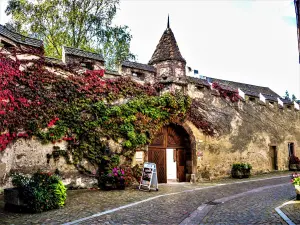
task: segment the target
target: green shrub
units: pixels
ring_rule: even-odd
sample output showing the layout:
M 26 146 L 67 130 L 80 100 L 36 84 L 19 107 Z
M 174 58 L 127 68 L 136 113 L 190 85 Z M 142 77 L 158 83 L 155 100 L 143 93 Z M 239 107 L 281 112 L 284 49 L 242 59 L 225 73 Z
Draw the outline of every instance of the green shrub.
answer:
M 252 167 L 251 164 L 247 163 L 235 163 L 232 165 L 232 169 L 235 170 L 241 170 L 250 169 L 251 171 Z
M 63 206 L 67 197 L 66 193 L 66 189 L 61 180 L 59 176 L 48 173 L 37 172 L 31 176 L 33 177 L 29 177 L 19 174 L 12 174 L 12 182 L 14 186 L 18 188 L 20 192 L 20 196 L 23 200 L 26 205 L 28 210 L 34 212 L 40 212 L 58 208 Z

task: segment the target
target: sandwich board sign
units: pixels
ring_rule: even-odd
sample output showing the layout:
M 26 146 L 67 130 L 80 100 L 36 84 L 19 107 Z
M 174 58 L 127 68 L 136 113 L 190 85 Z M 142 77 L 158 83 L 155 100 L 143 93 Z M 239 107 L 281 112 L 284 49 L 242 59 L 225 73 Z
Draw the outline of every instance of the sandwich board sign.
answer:
M 157 175 L 156 164 L 155 163 L 145 162 L 143 167 L 141 180 L 140 181 L 139 190 L 145 190 L 145 187 L 150 193 L 151 189 L 154 190 L 158 191 L 158 182 Z

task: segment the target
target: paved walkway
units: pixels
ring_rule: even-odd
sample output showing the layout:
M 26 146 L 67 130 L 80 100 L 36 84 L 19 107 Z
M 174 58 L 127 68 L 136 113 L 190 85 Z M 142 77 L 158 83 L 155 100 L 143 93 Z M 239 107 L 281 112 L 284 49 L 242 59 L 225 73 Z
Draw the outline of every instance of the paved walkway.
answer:
M 179 224 L 189 218 L 189 215 L 205 204 L 211 206 L 206 215 L 202 215 L 201 220 L 197 220 L 196 224 L 244 224 L 259 223 L 286 224 L 273 209 L 296 196 L 293 187 L 289 182 L 288 173 L 277 173 L 279 177 L 270 179 L 274 174 L 257 177 L 245 180 L 233 180 L 229 179 L 220 181 L 215 183 L 189 184 L 188 183 L 168 185 L 159 185 L 159 192 L 140 192 L 135 189 L 130 189 L 123 191 L 97 191 L 87 190 L 69 191 L 67 203 L 64 208 L 38 214 L 18 214 L 5 212 L 3 209 L 3 197 L 0 196 L 0 224 L 60 224 L 72 222 L 68 224 Z M 219 205 L 214 202 L 219 199 L 224 201 Z M 259 181 L 252 181 L 259 178 Z

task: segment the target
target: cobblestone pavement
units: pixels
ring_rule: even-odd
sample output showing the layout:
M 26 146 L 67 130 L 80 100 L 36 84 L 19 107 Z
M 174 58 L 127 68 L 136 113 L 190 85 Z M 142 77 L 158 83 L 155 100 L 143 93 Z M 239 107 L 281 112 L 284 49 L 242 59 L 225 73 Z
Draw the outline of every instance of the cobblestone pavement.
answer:
M 200 224 L 286 224 L 284 220 L 279 216 L 275 210 L 276 207 L 280 205 L 288 199 L 294 198 L 295 194 L 294 189 L 291 184 L 287 184 L 282 186 L 270 188 L 270 190 L 266 190 L 229 201 L 222 204 L 216 205 L 208 214 Z
M 284 223 L 274 210 L 274 208 L 293 196 L 295 194 L 290 183 L 289 185 L 289 178 L 282 178 L 280 179 L 276 179 L 261 181 L 228 185 L 182 193 L 177 195 L 167 196 L 155 199 L 151 201 L 142 203 L 138 205 L 109 214 L 88 220 L 85 221 L 79 224 L 179 224 L 192 212 L 198 208 L 201 204 L 247 191 L 260 187 L 285 183 L 287 184 L 277 192 L 275 187 L 267 191 L 263 191 L 263 194 L 259 195 L 252 199 L 249 195 L 231 206 L 234 213 L 230 214 L 229 211 L 220 209 L 220 214 L 208 216 L 206 224 L 245 224 L 262 221 L 261 224 L 272 223 Z M 230 219 L 237 214 L 239 215 L 234 222 Z M 244 206 L 248 210 L 241 213 L 236 213 L 241 211 Z M 257 220 L 253 220 L 254 216 L 253 212 L 257 213 Z M 269 207 L 274 207 L 267 210 L 270 211 L 264 211 Z M 253 208 L 257 208 L 252 211 L 250 210 Z M 226 213 L 223 217 L 222 213 Z M 226 210 L 226 205 L 223 206 Z
M 279 209 L 290 219 L 296 224 L 300 224 L 300 201 L 296 201 L 292 203 L 284 206 Z
M 59 224 L 90 216 L 94 214 L 122 206 L 154 197 L 154 199 L 108 214 L 85 221 L 81 224 L 178 224 L 182 221 L 192 212 L 203 203 L 229 196 L 263 186 L 280 184 L 289 182 L 288 176 L 283 178 L 271 179 L 249 182 L 235 183 L 245 180 L 224 180 L 214 183 L 205 183 L 194 185 L 186 183 L 167 185 L 159 185 L 159 192 L 140 192 L 135 189 L 128 189 L 124 191 L 111 191 L 85 190 L 69 191 L 66 205 L 63 209 L 49 211 L 39 214 L 23 214 L 4 212 L 3 196 L 0 196 L 0 224 Z M 282 194 L 275 194 L 276 205 L 275 207 L 290 199 L 290 193 L 282 191 Z M 253 178 L 251 179 L 265 178 L 271 175 L 264 175 L 264 176 Z M 287 175 L 289 173 L 281 173 L 277 176 Z M 219 183 L 227 184 L 219 187 Z M 270 193 L 278 193 L 272 189 Z M 166 196 L 160 196 L 166 194 L 173 194 Z

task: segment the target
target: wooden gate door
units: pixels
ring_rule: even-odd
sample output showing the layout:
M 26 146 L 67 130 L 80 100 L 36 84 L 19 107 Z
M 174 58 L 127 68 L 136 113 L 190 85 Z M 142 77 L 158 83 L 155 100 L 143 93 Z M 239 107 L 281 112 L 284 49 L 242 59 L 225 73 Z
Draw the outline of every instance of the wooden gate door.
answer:
M 185 157 L 185 153 L 184 149 L 177 149 L 177 175 L 179 182 L 185 182 L 186 179 L 185 174 L 185 161 L 186 163 Z
M 166 168 L 166 149 L 162 149 L 150 148 L 148 150 L 148 161 L 156 164 L 157 168 L 157 172 L 158 182 L 161 183 L 167 183 Z

